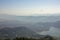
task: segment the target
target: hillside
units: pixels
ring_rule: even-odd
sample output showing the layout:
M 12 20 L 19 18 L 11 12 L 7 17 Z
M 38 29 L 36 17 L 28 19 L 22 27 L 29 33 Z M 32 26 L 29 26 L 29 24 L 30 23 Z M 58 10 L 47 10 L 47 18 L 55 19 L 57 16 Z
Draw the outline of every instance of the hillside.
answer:
M 43 36 L 36 33 L 25 27 L 17 27 L 15 28 L 6 28 L 0 29 L 0 37 L 4 38 L 5 37 L 13 38 L 16 37 L 27 37 L 38 38 Z

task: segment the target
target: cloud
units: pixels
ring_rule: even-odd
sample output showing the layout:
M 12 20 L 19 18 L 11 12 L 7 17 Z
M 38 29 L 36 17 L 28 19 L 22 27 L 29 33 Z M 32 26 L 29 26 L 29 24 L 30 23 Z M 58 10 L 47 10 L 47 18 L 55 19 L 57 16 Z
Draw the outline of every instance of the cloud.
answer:
M 39 34 L 48 35 L 59 37 L 60 37 L 60 30 L 59 32 L 60 29 L 59 28 L 51 27 L 50 27 L 49 31 L 44 31 Z
M 35 9 L 0 9 L 0 13 L 3 13 L 15 15 L 29 15 L 42 14 L 51 14 L 60 13 L 60 8 L 39 8 Z

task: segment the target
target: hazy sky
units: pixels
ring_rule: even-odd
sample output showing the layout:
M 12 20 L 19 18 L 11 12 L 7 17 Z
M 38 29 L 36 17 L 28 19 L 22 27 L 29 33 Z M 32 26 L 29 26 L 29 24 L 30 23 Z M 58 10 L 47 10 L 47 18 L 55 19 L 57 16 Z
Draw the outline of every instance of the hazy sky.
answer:
M 46 14 L 59 14 L 60 12 L 60 0 L 0 0 L 0 14 L 6 14 L 19 15 L 33 15 Z

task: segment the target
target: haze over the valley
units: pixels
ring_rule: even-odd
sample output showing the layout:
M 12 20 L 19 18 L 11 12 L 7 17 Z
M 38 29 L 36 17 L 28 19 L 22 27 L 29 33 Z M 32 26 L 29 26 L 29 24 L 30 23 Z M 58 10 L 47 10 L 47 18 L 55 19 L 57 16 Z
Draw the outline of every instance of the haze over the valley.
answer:
M 59 32 L 60 28 L 60 0 L 0 0 L 0 31 L 2 35 L 0 35 L 1 36 L 3 36 L 4 33 L 4 35 L 8 34 L 12 36 L 11 33 L 12 31 L 12 34 L 16 35 L 17 33 L 19 37 L 19 35 L 23 36 L 23 33 L 26 37 L 26 35 L 29 36 L 29 35 L 32 36 L 30 35 L 37 36 L 37 34 L 39 38 L 41 35 L 41 34 L 44 35 L 50 35 L 58 37 L 60 37 L 60 30 Z M 22 31 L 21 33 L 22 29 L 24 29 L 23 32 Z M 26 34 L 27 35 L 24 34 L 25 32 Z M 15 32 L 16 30 L 16 34 Z M 29 29 L 31 30 L 28 30 Z M 20 33 L 22 34 L 19 34 Z

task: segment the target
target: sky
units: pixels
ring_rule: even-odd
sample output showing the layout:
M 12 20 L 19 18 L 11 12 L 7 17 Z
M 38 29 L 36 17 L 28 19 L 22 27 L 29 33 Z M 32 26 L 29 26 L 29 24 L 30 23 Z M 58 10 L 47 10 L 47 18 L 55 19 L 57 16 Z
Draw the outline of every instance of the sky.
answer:
M 9 14 L 14 15 L 25 16 L 38 15 L 53 14 L 60 14 L 60 0 L 0 0 L 0 14 Z

